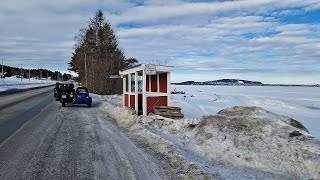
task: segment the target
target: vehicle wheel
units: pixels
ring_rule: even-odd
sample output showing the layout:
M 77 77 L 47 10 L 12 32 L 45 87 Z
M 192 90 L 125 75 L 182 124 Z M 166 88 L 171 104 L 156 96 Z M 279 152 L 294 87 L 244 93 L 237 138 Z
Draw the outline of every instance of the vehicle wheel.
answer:
M 62 100 L 62 107 L 65 107 L 66 104 L 64 100 Z
M 88 107 L 91 107 L 91 104 L 88 104 Z

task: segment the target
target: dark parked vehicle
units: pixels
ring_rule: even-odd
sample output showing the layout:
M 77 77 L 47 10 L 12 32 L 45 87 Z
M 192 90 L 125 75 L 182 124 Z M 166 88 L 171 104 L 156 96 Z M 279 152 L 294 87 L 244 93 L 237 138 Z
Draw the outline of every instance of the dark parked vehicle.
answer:
M 74 91 L 74 84 L 70 83 L 56 83 L 54 90 L 54 96 L 57 101 L 60 101 L 61 100 L 61 96 L 63 92 L 65 92 L 69 94 L 75 94 Z
M 56 86 L 54 90 L 54 97 L 62 103 L 62 107 L 65 107 L 67 103 L 74 104 L 85 104 L 89 107 L 91 107 L 92 102 L 92 98 L 89 95 L 88 89 L 85 87 L 78 87 L 75 91 L 74 89 L 74 85 L 69 83 L 66 84 L 62 83 L 56 83 Z

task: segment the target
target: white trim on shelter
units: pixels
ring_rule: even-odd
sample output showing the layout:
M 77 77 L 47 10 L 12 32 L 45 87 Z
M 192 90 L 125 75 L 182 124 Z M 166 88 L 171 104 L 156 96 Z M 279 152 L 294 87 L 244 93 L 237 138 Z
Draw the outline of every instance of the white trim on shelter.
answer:
M 121 70 L 119 72 L 120 75 L 125 75 L 134 73 L 140 71 L 144 70 L 146 64 L 142 64 L 142 65 L 137 66 L 129 69 Z M 169 72 L 174 70 L 174 67 L 172 66 L 168 66 L 156 65 L 156 72 Z

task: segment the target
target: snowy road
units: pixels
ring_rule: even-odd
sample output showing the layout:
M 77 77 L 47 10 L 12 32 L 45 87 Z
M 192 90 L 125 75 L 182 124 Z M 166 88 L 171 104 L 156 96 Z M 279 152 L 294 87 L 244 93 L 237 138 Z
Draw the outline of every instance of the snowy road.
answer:
M 88 108 L 84 106 L 71 106 L 62 108 L 60 103 L 54 101 L 52 89 L 44 90 L 39 96 L 26 98 L 22 95 L 9 96 L 1 97 L 0 104 L 0 169 L 0 179 L 161 179 L 158 175 L 158 168 L 141 149 L 137 148 L 124 132 L 115 125 L 110 118 L 99 112 L 97 107 L 99 103 L 94 103 L 92 108 Z M 26 99 L 20 103 L 16 103 L 19 98 Z

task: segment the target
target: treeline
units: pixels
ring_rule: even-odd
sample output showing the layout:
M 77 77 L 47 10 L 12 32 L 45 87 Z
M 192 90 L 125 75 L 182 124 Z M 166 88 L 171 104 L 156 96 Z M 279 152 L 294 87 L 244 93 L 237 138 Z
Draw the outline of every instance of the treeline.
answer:
M 43 78 L 50 78 L 53 80 L 66 81 L 71 79 L 73 77 L 69 74 L 65 74 L 67 73 L 61 74 L 61 73 L 57 71 L 53 71 L 45 69 L 30 69 L 30 78 L 34 78 L 38 79 Z M 4 65 L 3 67 L 5 74 L 4 78 L 5 77 L 17 76 L 25 78 L 29 78 L 29 69 L 23 69 L 16 67 L 6 66 Z M 0 67 L 0 73 L 1 71 L 1 65 Z
M 119 70 L 135 65 L 138 61 L 134 58 L 126 59 L 124 54 L 118 45 L 118 42 L 110 23 L 106 22 L 102 12 L 98 11 L 93 18 L 89 18 L 89 23 L 87 28 L 80 30 L 79 34 L 76 38 L 75 50 L 69 63 L 69 70 L 78 73 L 77 81 L 81 82 L 82 85 L 88 87 L 91 92 L 99 94 L 117 94 L 122 93 L 122 79 L 111 79 L 110 76 L 119 74 Z

